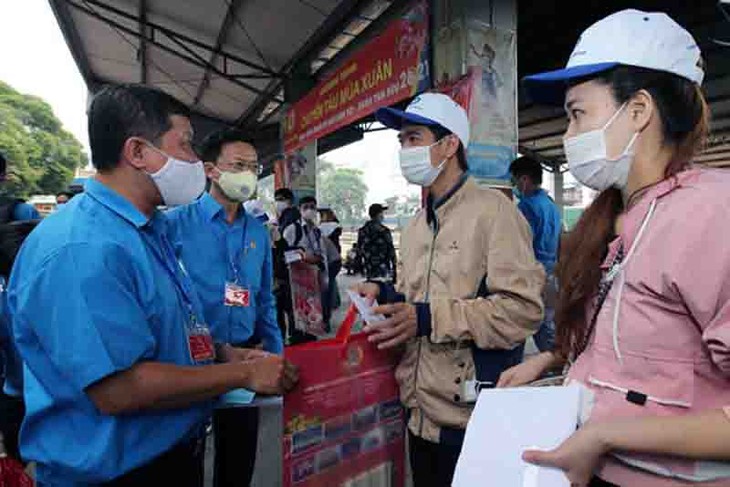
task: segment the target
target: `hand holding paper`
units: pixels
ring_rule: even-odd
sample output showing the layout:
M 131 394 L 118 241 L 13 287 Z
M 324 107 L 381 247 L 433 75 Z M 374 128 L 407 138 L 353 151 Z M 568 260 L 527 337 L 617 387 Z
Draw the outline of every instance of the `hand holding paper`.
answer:
M 568 487 L 570 483 L 565 473 L 557 468 L 564 465 L 562 456 L 558 466 L 552 454 L 534 450 L 554 448 L 576 431 L 581 391 L 578 386 L 561 387 L 488 389 L 481 391 L 467 428 L 464 445 L 460 456 L 452 485 L 456 487 L 465 487 L 483 484 L 486 478 L 490 479 L 490 485 L 526 487 Z M 525 460 L 537 460 L 550 466 L 534 466 Z M 532 450 L 529 454 L 523 455 L 526 450 Z
M 347 292 L 350 299 L 357 309 L 364 322 L 369 324 L 380 322 L 385 320 L 385 316 L 373 312 L 373 305 L 377 306 L 377 302 L 375 301 L 371 304 L 363 297 L 353 290 L 348 290 Z
M 572 486 L 583 487 L 588 485 L 599 463 L 602 456 L 606 454 L 608 450 L 601 438 L 597 427 L 589 425 L 581 428 L 555 450 L 549 451 L 542 451 L 534 449 L 527 450 L 523 455 L 524 460 L 534 464 L 555 467 L 559 468 L 565 472 Z

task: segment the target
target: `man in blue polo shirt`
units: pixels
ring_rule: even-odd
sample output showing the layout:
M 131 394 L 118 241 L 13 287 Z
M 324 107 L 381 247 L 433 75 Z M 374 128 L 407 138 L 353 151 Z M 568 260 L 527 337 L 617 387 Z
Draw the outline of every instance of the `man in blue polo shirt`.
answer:
M 266 352 L 282 354 L 283 340 L 277 320 L 276 304 L 273 294 L 272 250 L 268 230 L 257 218 L 246 212 L 242 203 L 255 193 L 260 166 L 256 149 L 243 133 L 230 129 L 211 134 L 204 142 L 200 151 L 210 183 L 210 191 L 192 204 L 169 211 L 168 217 L 175 230 L 175 240 L 184 266 L 195 284 L 202 302 L 204 313 L 216 343 L 225 343 L 237 348 L 252 347 L 260 340 Z M 214 487 L 245 486 L 250 485 L 255 463 L 259 415 L 257 408 L 224 408 L 215 410 L 213 417 L 215 444 Z
M 530 225 L 533 236 L 533 248 L 537 260 L 542 264 L 545 269 L 547 277 L 543 298 L 545 305 L 545 312 L 544 319 L 537 332 L 533 337 L 535 344 L 540 351 L 551 351 L 555 342 L 554 303 L 557 292 L 557 285 L 554 274 L 555 267 L 558 257 L 558 249 L 562 227 L 560 211 L 554 201 L 542 188 L 542 167 L 539 161 L 529 156 L 522 156 L 511 163 L 510 171 L 514 193 L 519 199 L 518 207 Z
M 86 183 L 85 192 L 41 223 L 25 242 L 11 275 L 8 296 L 16 343 L 24 364 L 24 390 L 27 412 L 21 430 L 21 453 L 26 460 L 36 462 L 38 484 L 58 486 L 97 485 L 168 485 L 198 487 L 202 486 L 202 436 L 211 411 L 212 398 L 240 386 L 267 393 L 280 393 L 294 383 L 297 373 L 276 355 L 241 353 L 224 346 L 214 348 L 194 286 L 179 263 L 169 242 L 166 217 L 155 209 L 160 205 L 174 206 L 191 202 L 204 190 L 204 170 L 191 145 L 193 135 L 187 108 L 171 96 L 152 88 L 125 85 L 107 87 L 94 97 L 88 117 L 92 161 L 99 175 Z

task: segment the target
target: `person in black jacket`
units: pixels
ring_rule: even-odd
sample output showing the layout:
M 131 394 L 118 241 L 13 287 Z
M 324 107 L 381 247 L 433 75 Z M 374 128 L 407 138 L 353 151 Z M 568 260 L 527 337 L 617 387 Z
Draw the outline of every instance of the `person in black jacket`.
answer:
M 273 253 L 274 281 L 274 293 L 277 303 L 277 318 L 286 344 L 287 338 L 296 334 L 294 326 L 294 317 L 288 268 L 285 259 L 285 252 L 290 249 L 285 239 L 281 236 L 287 227 L 298 222 L 301 218 L 299 210 L 293 205 L 294 196 L 290 188 L 281 188 L 275 191 L 275 199 L 279 238 L 274 241 Z

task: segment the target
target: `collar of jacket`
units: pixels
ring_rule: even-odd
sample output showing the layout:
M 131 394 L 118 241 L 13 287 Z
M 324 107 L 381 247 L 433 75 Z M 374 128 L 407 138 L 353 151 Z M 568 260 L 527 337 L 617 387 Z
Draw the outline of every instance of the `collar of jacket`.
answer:
M 435 232 L 438 228 L 438 219 L 435 211 L 442 207 L 451 200 L 454 195 L 462 188 L 469 178 L 468 173 L 463 173 L 455 185 L 445 193 L 442 197 L 435 199 L 429 194 L 427 198 L 426 210 L 427 222 Z

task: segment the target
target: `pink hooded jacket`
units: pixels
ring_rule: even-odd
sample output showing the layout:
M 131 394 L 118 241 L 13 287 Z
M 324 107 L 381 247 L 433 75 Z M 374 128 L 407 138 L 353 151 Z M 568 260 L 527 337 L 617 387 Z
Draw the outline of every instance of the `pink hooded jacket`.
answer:
M 625 417 L 676 416 L 723 408 L 730 403 L 730 171 L 714 169 L 690 169 L 653 187 L 625 214 L 622 233 L 611 245 L 604 266 L 604 279 L 613 278 L 612 286 L 598 316 L 595 331 L 588 347 L 571 368 L 569 378 L 586 386 L 594 393 L 588 421 L 601 421 Z M 730 486 L 730 463 L 689 460 L 657 456 L 616 453 L 609 456 L 597 474 L 605 480 L 623 486 L 659 487 L 682 486 Z M 624 262 L 610 273 L 608 267 L 623 243 Z

